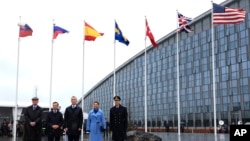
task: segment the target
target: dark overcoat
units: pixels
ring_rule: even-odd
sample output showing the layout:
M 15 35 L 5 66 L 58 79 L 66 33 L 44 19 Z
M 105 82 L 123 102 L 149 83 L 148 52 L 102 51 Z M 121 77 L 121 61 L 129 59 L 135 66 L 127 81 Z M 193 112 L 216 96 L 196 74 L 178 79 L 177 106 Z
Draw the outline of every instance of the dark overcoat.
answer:
M 80 135 L 81 131 L 78 131 L 79 127 L 80 128 L 82 129 L 83 121 L 83 113 L 81 108 L 79 107 L 72 108 L 72 106 L 70 106 L 66 108 L 64 115 L 64 128 L 68 128 L 68 131 L 65 133 L 68 135 Z
M 110 129 L 112 132 L 112 139 L 115 141 L 122 141 L 126 140 L 127 136 L 126 134 L 128 125 L 128 119 L 127 108 L 121 105 L 120 104 L 119 108 L 115 107 L 115 106 L 110 109 Z
M 62 113 L 58 111 L 55 114 L 52 109 L 48 114 L 46 120 L 46 126 L 47 124 L 46 128 L 47 127 L 46 129 L 48 134 L 60 135 L 62 133 L 62 129 L 61 128 L 63 124 L 63 117 Z M 54 129 L 53 130 L 52 125 L 58 125 L 59 127 L 58 129 Z
M 36 109 L 34 111 L 33 109 L 33 105 L 29 106 L 24 110 L 25 123 L 24 136 L 24 141 L 41 141 L 41 137 L 42 123 L 42 115 L 43 111 L 41 107 L 37 105 Z M 34 127 L 33 128 L 30 124 L 30 122 L 34 122 L 36 123 Z

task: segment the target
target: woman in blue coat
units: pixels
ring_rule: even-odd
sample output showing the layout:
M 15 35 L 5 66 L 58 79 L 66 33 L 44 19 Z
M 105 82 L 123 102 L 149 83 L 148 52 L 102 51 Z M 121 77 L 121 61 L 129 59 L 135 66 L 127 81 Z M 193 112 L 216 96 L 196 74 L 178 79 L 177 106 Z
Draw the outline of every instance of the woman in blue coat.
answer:
M 87 129 L 86 130 L 90 132 L 90 141 L 102 141 L 102 133 L 101 129 L 106 129 L 106 125 L 105 121 L 104 114 L 100 108 L 99 110 L 99 102 L 97 101 L 96 100 L 93 104 L 93 109 L 91 110 L 90 111 L 88 115 L 87 125 Z

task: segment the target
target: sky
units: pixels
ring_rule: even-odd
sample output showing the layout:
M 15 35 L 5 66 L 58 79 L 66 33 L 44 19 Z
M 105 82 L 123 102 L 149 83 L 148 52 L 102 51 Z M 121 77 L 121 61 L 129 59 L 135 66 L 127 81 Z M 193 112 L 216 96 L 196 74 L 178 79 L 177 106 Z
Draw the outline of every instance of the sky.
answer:
M 36 94 L 39 98 L 39 105 L 46 107 L 50 107 L 49 98 L 51 93 L 52 102 L 58 101 L 64 111 L 66 106 L 70 105 L 70 99 L 73 95 L 80 99 L 84 89 L 84 93 L 88 92 L 92 87 L 114 70 L 114 66 L 118 67 L 122 64 L 145 48 L 145 17 L 147 18 L 150 29 L 153 34 L 156 41 L 160 39 L 177 28 L 177 17 L 176 10 L 187 17 L 194 18 L 205 12 L 211 8 L 211 0 L 176 0 L 172 1 L 168 0 L 128 0 L 124 1 L 118 0 L 50 0 L 9 0 L 7 1 L 0 1 L 1 30 L 0 39 L 0 99 L 1 106 L 6 103 L 14 105 L 17 94 L 18 105 L 30 105 L 32 97 Z M 84 20 L 98 31 L 104 33 L 104 36 L 99 37 L 94 41 L 86 41 L 83 46 L 83 34 Z M 124 35 L 130 42 L 129 47 L 117 41 L 114 44 L 114 23 L 115 19 Z M 33 35 L 28 37 L 22 38 L 18 42 L 19 29 L 18 22 L 26 22 L 33 30 Z M 69 34 L 61 34 L 52 42 L 53 23 L 69 31 Z M 53 45 L 52 84 L 50 84 L 51 66 L 51 49 Z M 225 0 L 214 0 L 213 2 L 219 4 Z M 146 46 L 152 45 L 148 39 L 146 39 Z M 84 85 L 82 82 L 82 74 L 84 74 Z M 83 48 L 84 46 L 84 63 L 83 60 Z M 115 57 L 114 56 L 114 47 L 116 48 Z M 17 72 L 17 64 L 20 66 Z M 52 90 L 50 94 L 50 86 L 52 86 Z M 19 58 L 18 55 L 18 45 L 19 47 Z

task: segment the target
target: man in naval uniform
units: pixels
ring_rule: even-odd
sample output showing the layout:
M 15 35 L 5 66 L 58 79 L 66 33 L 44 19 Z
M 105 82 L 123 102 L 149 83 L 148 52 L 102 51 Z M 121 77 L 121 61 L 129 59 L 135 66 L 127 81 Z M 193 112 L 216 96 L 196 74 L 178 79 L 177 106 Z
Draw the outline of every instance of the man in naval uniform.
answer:
M 118 96 L 116 96 L 113 98 L 115 102 L 115 106 L 113 106 L 110 110 L 110 129 L 112 132 L 112 140 L 115 141 L 122 141 L 126 140 L 127 136 L 126 133 L 128 125 L 128 118 L 127 108 L 121 105 L 120 102 L 121 98 Z

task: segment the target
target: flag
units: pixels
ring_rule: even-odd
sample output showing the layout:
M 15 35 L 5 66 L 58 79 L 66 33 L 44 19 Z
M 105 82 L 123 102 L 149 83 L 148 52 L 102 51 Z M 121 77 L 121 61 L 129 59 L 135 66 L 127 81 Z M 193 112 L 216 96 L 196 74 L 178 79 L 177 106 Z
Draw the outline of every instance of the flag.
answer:
M 193 32 L 193 31 L 189 25 L 187 24 L 192 21 L 192 18 L 190 18 L 186 17 L 179 13 L 178 14 L 178 20 L 179 26 L 178 31 L 181 32 L 183 31 L 187 33 L 192 32 Z
M 117 40 L 122 43 L 123 43 L 128 46 L 129 45 L 129 41 L 122 33 L 122 32 L 119 27 L 116 21 L 115 22 L 115 40 Z
M 28 24 L 23 23 L 19 23 L 18 26 L 20 27 L 19 30 L 19 37 L 23 37 L 32 36 L 33 31 Z
M 53 35 L 53 39 L 56 39 L 59 33 L 60 34 L 62 34 L 70 32 L 65 29 L 55 25 L 54 23 L 54 30 Z
M 213 3 L 213 24 L 236 24 L 244 21 L 246 12 L 245 10 L 238 8 L 230 8 L 218 5 L 218 4 Z
M 146 36 L 148 36 L 151 42 L 154 47 L 157 47 L 158 45 L 155 41 L 154 37 L 148 25 L 147 19 L 145 20 L 146 22 Z
M 104 34 L 105 33 L 100 33 L 98 32 L 92 27 L 87 23 L 85 21 L 85 40 L 90 41 L 95 41 L 95 39 L 99 36 L 103 36 Z

